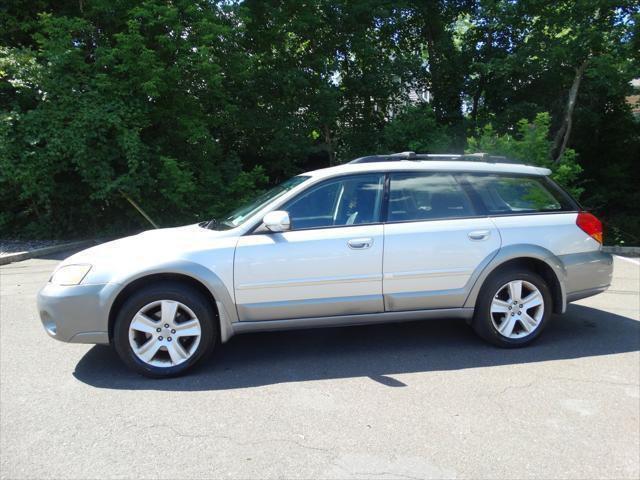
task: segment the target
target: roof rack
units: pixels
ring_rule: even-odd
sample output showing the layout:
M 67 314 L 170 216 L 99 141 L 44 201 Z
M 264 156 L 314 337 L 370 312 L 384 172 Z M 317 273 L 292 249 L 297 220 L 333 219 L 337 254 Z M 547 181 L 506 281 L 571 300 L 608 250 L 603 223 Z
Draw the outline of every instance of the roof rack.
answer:
M 417 154 L 411 151 L 402 152 L 385 155 L 377 155 L 361 157 L 349 162 L 350 164 L 371 163 L 394 161 L 445 161 L 449 160 L 458 161 L 471 161 L 491 163 L 513 163 L 520 164 L 521 162 L 509 159 L 503 156 L 491 155 L 487 153 L 455 154 L 429 154 L 423 153 Z
M 417 156 L 415 152 L 406 151 L 408 152 L 402 152 L 385 155 L 376 155 L 361 157 L 355 159 L 347 163 L 353 164 L 366 163 L 372 163 L 392 161 L 407 160 L 416 160 Z

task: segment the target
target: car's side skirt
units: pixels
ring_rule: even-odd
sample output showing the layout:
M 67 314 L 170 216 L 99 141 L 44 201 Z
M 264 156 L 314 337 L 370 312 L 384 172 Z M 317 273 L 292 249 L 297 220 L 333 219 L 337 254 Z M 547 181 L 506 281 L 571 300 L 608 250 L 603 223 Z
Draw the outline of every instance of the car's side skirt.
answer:
M 326 317 L 313 317 L 298 319 L 288 319 L 261 321 L 246 321 L 232 323 L 233 334 L 252 332 L 297 329 L 358 325 L 434 319 L 443 318 L 459 318 L 468 320 L 473 317 L 474 308 L 446 308 L 442 309 L 406 311 L 334 316 Z
M 278 320 L 283 318 L 302 319 L 355 315 L 384 312 L 383 298 L 381 295 L 361 295 L 352 296 L 279 301 L 237 305 L 238 314 L 241 322 Z

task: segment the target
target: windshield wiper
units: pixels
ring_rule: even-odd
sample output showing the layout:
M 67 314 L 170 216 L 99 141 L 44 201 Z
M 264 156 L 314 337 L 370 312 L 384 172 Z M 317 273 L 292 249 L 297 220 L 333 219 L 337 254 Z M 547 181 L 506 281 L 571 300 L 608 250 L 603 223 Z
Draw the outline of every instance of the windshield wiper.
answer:
M 205 223 L 205 228 L 210 229 L 212 229 L 219 224 L 218 220 L 214 218 L 212 218 L 212 219 L 206 222 Z
M 198 225 L 203 228 L 214 230 L 226 230 L 234 227 L 227 222 L 228 221 L 219 222 L 217 219 L 213 218 L 211 220 L 200 222 Z

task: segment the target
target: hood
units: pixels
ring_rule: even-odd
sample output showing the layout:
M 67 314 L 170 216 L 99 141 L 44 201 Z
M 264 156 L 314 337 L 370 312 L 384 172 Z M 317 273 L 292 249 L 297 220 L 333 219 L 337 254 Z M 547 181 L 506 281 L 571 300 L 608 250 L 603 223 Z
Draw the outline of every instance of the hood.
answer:
M 139 234 L 104 243 L 79 252 L 65 259 L 60 266 L 72 264 L 89 264 L 93 266 L 88 276 L 89 283 L 102 283 L 106 281 L 119 271 L 140 269 L 150 265 L 162 263 L 177 259 L 190 259 L 196 256 L 201 252 L 215 249 L 235 246 L 235 238 L 238 234 L 232 230 L 220 231 L 215 231 L 201 227 L 196 224 L 187 226 L 146 231 Z

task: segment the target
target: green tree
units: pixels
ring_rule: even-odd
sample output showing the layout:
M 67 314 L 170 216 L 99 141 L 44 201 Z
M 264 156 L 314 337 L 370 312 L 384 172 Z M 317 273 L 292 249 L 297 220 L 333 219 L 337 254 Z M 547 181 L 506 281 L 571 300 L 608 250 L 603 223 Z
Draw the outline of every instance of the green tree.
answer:
M 579 183 L 579 176 L 582 170 L 576 159 L 576 153 L 571 149 L 565 149 L 562 157 L 557 161 L 549 157 L 549 151 L 552 141 L 549 137 L 551 119 L 549 113 L 539 113 L 531 123 L 525 119 L 519 120 L 515 135 L 497 133 L 490 124 L 485 125 L 476 136 L 468 139 L 469 153 L 480 152 L 504 156 L 524 163 L 552 169 L 552 177 L 560 184 L 569 190 L 576 198 L 580 196 L 583 190 Z
M 85 10 L 74 17 L 41 14 L 33 48 L 4 48 L 2 52 L 3 92 L 8 99 L 2 119 L 3 154 L 0 165 L 4 198 L 17 214 L 1 217 L 3 230 L 30 235 L 74 235 L 80 222 L 83 231 L 105 232 L 105 221 L 129 229 L 138 216 L 122 199 L 122 193 L 136 199 L 153 218 L 158 218 L 165 224 L 187 221 L 226 211 L 251 192 L 256 181 L 265 180 L 261 169 L 243 173 L 237 153 L 226 151 L 222 139 L 234 114 L 227 90 L 222 71 L 224 64 L 239 56 L 231 50 L 232 43 L 219 40 L 234 35 L 218 8 L 206 2 L 196 3 L 183 1 L 164 5 L 146 1 L 123 12 L 127 21 L 114 22 L 109 11 Z M 107 31 L 115 23 L 115 32 Z
M 435 113 L 429 104 L 407 108 L 389 121 L 384 130 L 383 139 L 383 149 L 388 152 L 412 151 L 426 153 L 448 153 L 451 149 L 452 139 L 444 126 L 438 124 Z
M 634 119 L 625 98 L 632 93 L 629 80 L 639 77 L 638 5 L 630 0 L 529 1 L 489 0 L 439 0 L 431 2 L 379 0 L 172 1 L 154 0 L 32 1 L 16 0 L 0 7 L 0 205 L 1 235 L 66 236 L 128 232 L 148 225 L 126 199 L 131 199 L 163 226 L 222 215 L 259 189 L 304 170 L 323 167 L 366 154 L 408 150 L 438 151 L 484 150 L 551 167 L 557 180 L 575 190 L 584 189 L 581 200 L 630 239 L 640 234 L 634 205 L 638 203 L 640 123 Z M 429 104 L 410 102 L 410 92 L 428 90 Z

